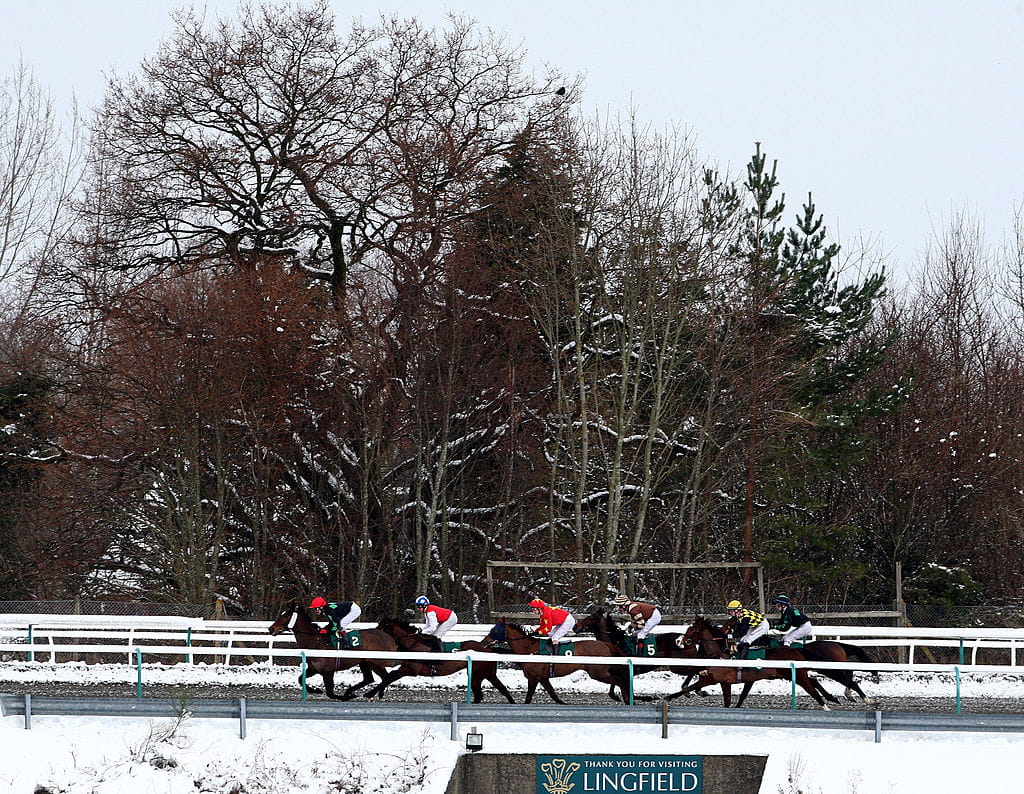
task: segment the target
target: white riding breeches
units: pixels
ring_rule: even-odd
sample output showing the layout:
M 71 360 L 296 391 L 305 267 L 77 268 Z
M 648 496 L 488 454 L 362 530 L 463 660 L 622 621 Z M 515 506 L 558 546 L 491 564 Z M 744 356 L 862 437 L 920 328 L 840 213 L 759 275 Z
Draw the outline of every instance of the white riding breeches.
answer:
M 751 645 L 759 638 L 765 635 L 769 630 L 770 626 L 768 620 L 766 619 L 756 626 L 751 628 L 739 641 L 739 642 Z
M 457 624 L 458 620 L 456 613 L 453 611 L 449 617 L 445 621 L 430 627 L 425 626 L 421 633 L 428 635 L 432 635 L 440 640 L 451 628 Z
M 811 622 L 806 622 L 800 626 L 794 627 L 788 630 L 783 636 L 781 640 L 782 644 L 788 646 L 793 642 L 809 635 L 813 632 L 813 628 Z
M 550 633 L 549 638 L 552 644 L 558 644 L 565 635 L 575 627 L 576 620 L 570 613 L 562 623 L 554 627 Z
M 348 625 L 356 620 L 361 614 L 361 609 L 358 604 L 353 602 L 351 607 L 347 614 L 338 622 L 338 629 L 341 630 L 345 629 Z
M 652 613 L 651 617 L 645 622 L 643 626 L 638 629 L 635 636 L 637 640 L 642 640 L 646 638 L 653 628 L 657 626 L 661 621 L 662 617 L 660 611 L 655 608 Z

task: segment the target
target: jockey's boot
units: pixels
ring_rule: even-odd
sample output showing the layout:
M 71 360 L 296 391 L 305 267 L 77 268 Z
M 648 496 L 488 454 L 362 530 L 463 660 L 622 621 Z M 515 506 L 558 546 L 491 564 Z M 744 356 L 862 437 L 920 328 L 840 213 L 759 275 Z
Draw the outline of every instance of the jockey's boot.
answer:
M 552 651 L 551 643 L 549 639 L 545 637 L 539 638 L 539 643 L 538 654 L 550 654 Z
M 740 642 L 737 646 L 736 656 L 735 657 L 736 659 L 745 660 L 747 657 L 750 645 L 748 643 Z

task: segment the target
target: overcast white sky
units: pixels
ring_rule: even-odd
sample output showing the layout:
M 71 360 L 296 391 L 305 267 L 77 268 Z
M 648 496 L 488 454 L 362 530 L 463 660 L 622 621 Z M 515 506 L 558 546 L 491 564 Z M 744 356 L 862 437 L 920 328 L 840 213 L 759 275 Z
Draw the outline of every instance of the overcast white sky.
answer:
M 912 272 L 926 244 L 957 213 L 965 212 L 983 223 L 989 244 L 999 244 L 1024 199 L 1024 0 L 841 0 L 798 2 L 662 0 L 504 0 L 418 0 L 332 0 L 342 28 L 354 15 L 371 22 L 379 13 L 397 13 L 435 24 L 448 11 L 466 14 L 524 44 L 532 61 L 585 77 L 583 107 L 603 114 L 634 109 L 658 128 L 675 122 L 695 135 L 699 152 L 729 170 L 742 169 L 757 140 L 778 163 L 790 219 L 810 190 L 833 235 L 849 249 L 866 239 L 885 254 L 890 270 Z M 75 94 L 86 107 L 101 99 L 106 72 L 127 73 L 154 51 L 169 29 L 169 11 L 191 0 L 0 0 L 5 12 L 0 32 L 0 69 L 7 71 L 21 58 L 61 104 Z M 213 14 L 233 14 L 237 0 L 194 0 Z

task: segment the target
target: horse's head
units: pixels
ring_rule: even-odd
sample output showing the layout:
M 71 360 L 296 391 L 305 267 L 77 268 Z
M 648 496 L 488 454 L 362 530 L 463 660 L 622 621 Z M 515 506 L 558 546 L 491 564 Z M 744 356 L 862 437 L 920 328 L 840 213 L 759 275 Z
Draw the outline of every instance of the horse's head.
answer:
M 506 627 L 504 622 L 500 621 L 499 623 L 495 624 L 483 640 L 484 645 L 491 645 L 498 642 L 506 642 Z
M 378 628 L 394 636 L 406 636 L 413 635 L 418 633 L 417 629 L 407 621 L 399 617 L 385 618 L 379 623 Z
M 684 633 L 677 641 L 677 645 L 682 648 L 688 648 L 696 645 L 702 640 L 702 635 L 708 628 L 708 624 L 703 616 L 697 615 Z
M 298 602 L 293 601 L 286 605 L 276 619 L 268 629 L 269 633 L 276 636 L 287 630 L 294 628 L 297 620 L 303 615 L 302 608 Z
M 605 615 L 604 609 L 600 608 L 581 620 L 576 625 L 576 630 L 594 633 L 602 628 Z

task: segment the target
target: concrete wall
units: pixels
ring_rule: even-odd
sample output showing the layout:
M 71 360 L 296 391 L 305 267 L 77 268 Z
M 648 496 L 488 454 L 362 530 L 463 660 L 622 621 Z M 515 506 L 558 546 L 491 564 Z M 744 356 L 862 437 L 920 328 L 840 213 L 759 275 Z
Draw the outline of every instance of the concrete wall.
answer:
M 482 752 L 460 756 L 445 794 L 536 794 L 536 756 L 529 754 L 493 754 Z M 766 756 L 703 756 L 703 794 L 757 794 L 767 760 Z

